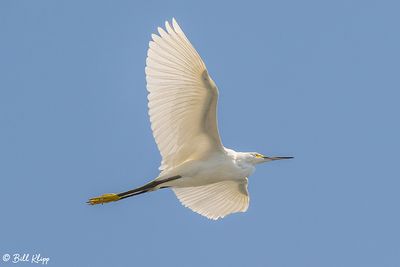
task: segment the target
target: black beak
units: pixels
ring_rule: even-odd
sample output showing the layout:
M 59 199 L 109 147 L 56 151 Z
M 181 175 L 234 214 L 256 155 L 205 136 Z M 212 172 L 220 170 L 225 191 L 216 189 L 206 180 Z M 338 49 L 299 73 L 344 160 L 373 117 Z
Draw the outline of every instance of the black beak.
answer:
M 265 156 L 263 157 L 264 159 L 275 160 L 290 159 L 295 158 L 293 157 L 269 157 Z

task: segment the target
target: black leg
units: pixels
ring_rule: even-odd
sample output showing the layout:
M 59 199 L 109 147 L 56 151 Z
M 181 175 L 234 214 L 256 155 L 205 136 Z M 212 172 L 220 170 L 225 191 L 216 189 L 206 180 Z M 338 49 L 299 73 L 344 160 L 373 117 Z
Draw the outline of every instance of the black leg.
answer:
M 117 194 L 120 198 L 121 199 L 141 194 L 150 191 L 159 185 L 167 182 L 181 178 L 180 174 L 163 180 L 153 181 L 145 185 L 132 190 L 131 190 Z M 162 187 L 160 188 L 164 188 L 166 187 Z

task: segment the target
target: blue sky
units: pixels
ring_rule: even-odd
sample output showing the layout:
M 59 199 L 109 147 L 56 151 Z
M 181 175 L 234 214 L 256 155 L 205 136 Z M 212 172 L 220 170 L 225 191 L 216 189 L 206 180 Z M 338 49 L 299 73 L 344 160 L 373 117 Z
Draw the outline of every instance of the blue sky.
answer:
M 300 267 L 373 266 L 400 266 L 399 161 L 400 140 L 399 109 L 400 69 L 399 1 L 246 1 L 239 4 L 226 1 L 52 1 L 6 1 L 0 1 L 0 195 L 1 225 L 0 254 L 37 253 L 49 258 L 52 266 L 292 266 Z M 86 199 L 106 192 L 120 192 L 139 186 L 157 176 L 160 157 L 152 136 L 148 119 L 144 69 L 147 48 L 151 33 L 171 17 L 176 18 L 203 58 L 220 91 L 219 126 L 224 145 L 240 151 L 256 151 L 269 155 L 294 155 L 296 159 L 259 166 L 251 178 L 249 186 L 251 201 L 248 213 L 231 215 L 220 221 L 210 221 L 181 206 L 171 190 L 163 190 L 112 204 L 92 207 L 85 204 Z M 13 266 L 0 259 L 0 266 Z

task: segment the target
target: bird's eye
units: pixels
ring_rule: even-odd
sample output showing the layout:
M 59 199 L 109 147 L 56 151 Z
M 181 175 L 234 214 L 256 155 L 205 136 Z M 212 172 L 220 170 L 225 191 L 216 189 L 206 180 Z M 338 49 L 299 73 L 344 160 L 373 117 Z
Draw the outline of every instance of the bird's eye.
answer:
M 256 153 L 254 156 L 257 158 L 263 158 L 263 155 Z

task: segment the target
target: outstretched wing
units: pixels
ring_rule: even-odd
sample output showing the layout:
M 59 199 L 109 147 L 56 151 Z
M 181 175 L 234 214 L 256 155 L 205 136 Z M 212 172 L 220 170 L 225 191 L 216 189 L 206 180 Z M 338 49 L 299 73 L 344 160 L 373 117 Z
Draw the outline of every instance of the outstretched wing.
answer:
M 244 212 L 247 210 L 249 203 L 249 199 L 247 187 L 247 178 L 242 181 L 235 181 L 229 180 L 203 186 L 178 188 L 172 188 L 177 197 L 184 206 L 210 219 L 216 220 L 232 213 L 239 212 Z
M 206 153 L 217 150 L 222 150 L 222 146 L 217 128 L 216 109 L 218 94 L 218 90 L 213 81 L 209 76 L 204 63 L 175 20 L 174 18 L 171 26 L 167 21 L 165 25 L 166 29 L 158 28 L 159 35 L 153 34 L 149 46 L 146 63 L 146 78 L 147 82 L 149 114 L 154 137 L 163 159 L 159 170 L 164 170 L 175 167 L 187 160 L 200 158 Z

